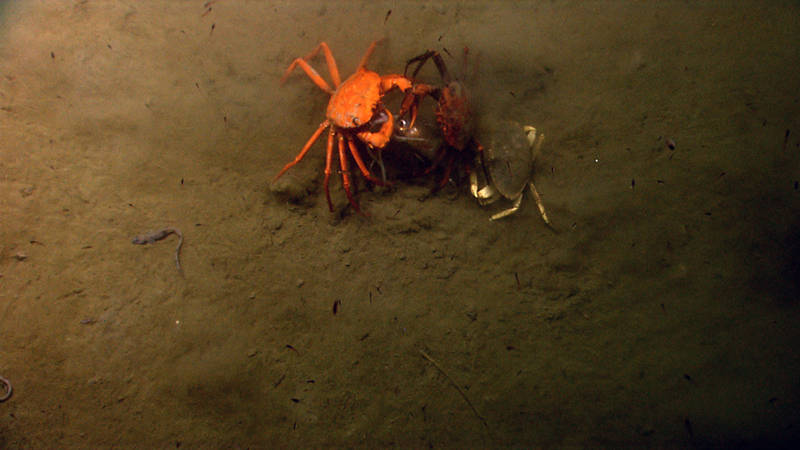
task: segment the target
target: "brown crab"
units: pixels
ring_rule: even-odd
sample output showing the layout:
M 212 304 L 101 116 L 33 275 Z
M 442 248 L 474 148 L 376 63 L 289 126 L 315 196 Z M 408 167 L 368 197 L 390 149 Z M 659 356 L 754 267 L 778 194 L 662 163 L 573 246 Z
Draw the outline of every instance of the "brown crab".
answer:
M 550 222 L 539 194 L 532 180 L 534 164 L 545 136 L 531 126 L 524 126 L 512 121 L 491 121 L 481 126 L 483 133 L 480 137 L 484 143 L 483 151 L 477 154 L 475 159 L 476 169 L 470 173 L 471 194 L 483 205 L 491 204 L 503 197 L 512 202 L 512 206 L 491 216 L 489 220 L 496 220 L 509 216 L 519 210 L 525 189 L 529 189 L 534 197 L 543 220 L 549 226 Z

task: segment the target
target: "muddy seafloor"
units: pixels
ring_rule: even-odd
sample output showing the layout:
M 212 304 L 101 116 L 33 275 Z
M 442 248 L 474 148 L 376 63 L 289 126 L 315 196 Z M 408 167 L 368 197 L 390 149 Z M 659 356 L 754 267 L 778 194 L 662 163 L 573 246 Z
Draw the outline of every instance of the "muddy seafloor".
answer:
M 134 447 L 149 448 L 383 447 L 636 447 L 787 446 L 800 437 L 798 318 L 800 286 L 800 81 L 797 75 L 800 10 L 795 2 L 567 2 L 252 2 L 220 0 L 205 8 L 202 1 L 84 2 L 19 1 L 0 4 L 0 373 L 13 384 L 13 397 L 0 404 L 0 448 Z M 370 217 L 354 214 L 335 175 L 330 192 L 338 212 L 329 214 L 322 186 L 325 137 L 284 182 L 309 192 L 295 203 L 276 193 L 270 181 L 322 122 L 328 97 L 299 72 L 281 86 L 278 81 L 290 62 L 327 40 L 344 76 L 351 73 L 370 41 L 384 37 L 368 65 L 381 73 L 402 71 L 405 60 L 429 48 L 441 50 L 454 67 L 465 45 L 478 63 L 471 90 L 480 114 L 534 125 L 548 135 L 535 177 L 556 232 L 545 227 L 530 197 L 515 216 L 494 223 L 486 218 L 503 206 L 481 208 L 461 183 L 429 196 L 433 178 L 398 183 L 388 190 L 360 187 L 356 198 Z M 149 246 L 131 245 L 131 236 L 167 226 L 183 230 L 182 277 L 173 263 L 174 236 Z M 327 78 L 323 57 L 312 61 Z M 432 65 L 421 76 L 436 83 Z

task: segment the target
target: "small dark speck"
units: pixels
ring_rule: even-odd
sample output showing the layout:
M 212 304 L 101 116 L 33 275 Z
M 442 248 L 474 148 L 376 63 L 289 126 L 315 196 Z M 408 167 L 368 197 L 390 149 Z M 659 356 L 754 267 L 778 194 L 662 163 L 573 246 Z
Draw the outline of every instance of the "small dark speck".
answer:
M 674 150 L 676 148 L 676 144 L 674 140 L 667 138 L 665 142 L 667 146 L 670 150 Z
M 184 178 L 181 178 L 180 183 L 182 186 L 184 183 Z
M 707 211 L 704 213 L 706 216 L 711 216 L 712 214 L 711 212 Z
M 692 424 L 691 422 L 687 417 L 684 422 L 684 423 L 686 430 L 690 437 L 691 437 L 695 436 L 693 434 Z
M 506 346 L 506 350 L 510 351 L 512 350 L 516 350 L 516 348 L 514 346 L 508 345 Z
M 635 179 L 632 179 L 631 182 L 631 187 L 632 189 L 635 188 Z
M 55 57 L 54 52 L 51 51 L 50 55 L 53 60 Z
M 794 183 L 794 189 L 797 190 L 798 190 L 799 184 L 798 180 L 797 182 L 796 180 Z
M 686 374 L 683 374 L 683 376 L 686 380 L 691 382 L 692 381 L 693 381 L 690 375 Z
M 291 401 L 295 403 L 299 403 L 301 401 L 297 398 L 291 398 Z

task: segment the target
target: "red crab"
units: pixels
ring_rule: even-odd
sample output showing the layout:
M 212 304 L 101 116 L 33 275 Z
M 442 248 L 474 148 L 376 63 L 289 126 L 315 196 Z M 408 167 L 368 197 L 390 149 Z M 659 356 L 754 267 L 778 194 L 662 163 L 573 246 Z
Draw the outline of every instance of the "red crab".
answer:
M 412 81 L 400 74 L 382 75 L 364 68 L 379 41 L 374 41 L 368 48 L 354 73 L 342 82 L 333 56 L 327 44 L 322 41 L 307 57 L 295 59 L 287 69 L 281 81 L 282 84 L 298 65 L 320 89 L 331 95 L 327 108 L 326 118 L 320 125 L 295 158 L 284 167 L 275 177 L 273 181 L 277 179 L 293 166 L 300 162 L 325 129 L 329 128 L 327 144 L 324 186 L 329 209 L 334 211 L 328 187 L 331 170 L 334 147 L 337 146 L 343 186 L 349 201 L 356 211 L 363 214 L 352 196 L 347 154 L 348 150 L 364 177 L 377 184 L 386 184 L 371 174 L 361 157 L 355 143 L 356 138 L 374 148 L 380 149 L 386 146 L 392 135 L 394 124 L 394 117 L 382 103 L 382 97 L 395 88 L 408 92 L 412 86 Z M 307 62 L 322 50 L 327 63 L 333 88 Z
M 409 60 L 406 65 L 405 73 L 413 63 L 419 62 L 411 77 L 415 79 L 421 68 L 429 59 L 433 59 L 444 85 L 443 87 L 435 87 L 423 84 L 414 84 L 413 89 L 409 91 L 403 101 L 399 115 L 401 117 L 408 113 L 412 114 L 409 128 L 413 127 L 419 102 L 424 95 L 430 95 L 438 101 L 435 111 L 436 119 L 445 142 L 439 149 L 433 163 L 426 172 L 427 174 L 446 159 L 445 172 L 443 178 L 439 184 L 440 189 L 447 182 L 451 171 L 456 159 L 463 158 L 469 172 L 472 157 L 466 152 L 474 150 L 481 151 L 482 147 L 474 138 L 475 122 L 472 107 L 467 96 L 467 90 L 460 81 L 451 76 L 440 54 L 432 49 Z

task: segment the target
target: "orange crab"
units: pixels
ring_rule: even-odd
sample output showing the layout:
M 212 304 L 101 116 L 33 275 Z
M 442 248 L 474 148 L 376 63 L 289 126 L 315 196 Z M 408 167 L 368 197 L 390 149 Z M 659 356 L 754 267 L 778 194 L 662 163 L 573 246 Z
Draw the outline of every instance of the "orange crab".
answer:
M 297 58 L 290 64 L 280 82 L 284 82 L 298 65 L 316 85 L 331 96 L 327 109 L 326 118 L 320 125 L 295 158 L 290 162 L 275 176 L 274 181 L 303 159 L 313 144 L 326 128 L 330 128 L 327 143 L 324 186 L 329 209 L 334 211 L 328 187 L 331 170 L 334 146 L 338 146 L 338 153 L 343 186 L 349 201 L 356 211 L 363 214 L 352 196 L 347 154 L 348 149 L 364 177 L 377 184 L 386 184 L 371 174 L 361 157 L 355 143 L 356 138 L 374 148 L 382 149 L 389 142 L 394 128 L 394 118 L 381 102 L 382 97 L 395 88 L 406 91 L 412 88 L 412 82 L 402 74 L 382 75 L 364 68 L 379 41 L 374 41 L 367 49 L 355 72 L 342 83 L 334 57 L 327 44 L 322 41 L 306 58 Z M 333 88 L 308 64 L 309 60 L 318 54 L 321 49 L 327 62 Z

